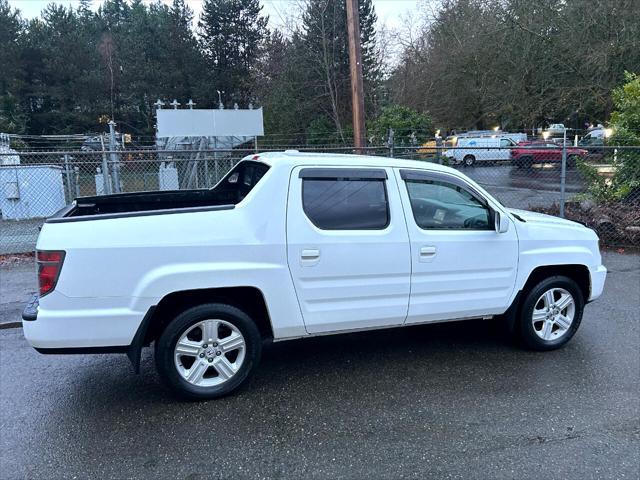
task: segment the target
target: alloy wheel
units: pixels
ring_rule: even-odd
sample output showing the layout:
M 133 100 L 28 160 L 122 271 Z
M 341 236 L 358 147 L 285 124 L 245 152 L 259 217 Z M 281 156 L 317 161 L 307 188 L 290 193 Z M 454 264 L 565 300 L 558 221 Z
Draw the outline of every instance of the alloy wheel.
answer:
M 532 315 L 532 322 L 535 333 L 542 339 L 546 341 L 556 340 L 564 336 L 569 330 L 573 322 L 576 311 L 575 301 L 572 295 L 566 290 L 562 288 L 551 288 L 542 294 L 535 304 Z
M 202 387 L 218 386 L 230 380 L 240 369 L 245 358 L 246 344 L 244 337 L 236 326 L 226 321 L 219 319 L 206 319 L 190 326 L 179 338 L 174 349 L 174 361 L 176 369 L 182 378 L 191 384 Z

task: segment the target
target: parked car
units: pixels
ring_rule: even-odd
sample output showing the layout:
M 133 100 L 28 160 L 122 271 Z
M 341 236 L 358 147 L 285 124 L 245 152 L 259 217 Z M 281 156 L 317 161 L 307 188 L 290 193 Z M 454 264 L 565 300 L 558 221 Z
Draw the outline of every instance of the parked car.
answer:
M 416 152 L 421 158 L 426 159 L 431 159 L 435 157 L 446 149 L 450 148 L 455 147 L 455 138 L 451 137 L 448 137 L 441 142 L 443 143 L 439 146 L 436 140 L 431 140 L 427 141 L 421 145 L 421 148 L 417 149 Z
M 604 146 L 605 141 L 605 137 L 600 135 L 592 135 L 593 132 L 589 133 L 579 140 L 578 146 L 585 147 L 600 147 Z
M 565 132 L 566 128 L 564 124 L 560 123 L 555 123 L 557 124 L 550 124 L 547 130 L 549 133 L 553 135 L 558 134 L 562 134 Z
M 537 163 L 557 163 L 562 162 L 563 149 L 562 145 L 557 144 L 549 141 L 550 142 L 528 142 L 519 144 L 514 148 L 510 150 L 511 162 L 519 168 L 528 168 Z M 587 157 L 589 152 L 581 148 L 573 147 L 567 147 L 567 166 L 572 167 L 576 165 L 578 159 L 583 159 Z
M 162 379 L 175 391 L 191 399 L 209 399 L 227 394 L 239 387 L 259 363 L 263 340 L 280 341 L 353 331 L 468 319 L 498 318 L 531 349 L 556 350 L 570 340 L 580 325 L 585 304 L 601 296 L 606 275 L 595 232 L 577 223 L 546 215 L 505 208 L 480 186 L 457 170 L 431 163 L 373 157 L 289 152 L 252 155 L 239 162 L 212 190 L 148 192 L 81 198 L 44 223 L 37 244 L 39 295 L 23 311 L 24 337 L 41 353 L 126 353 L 138 372 L 142 346 L 154 344 L 156 365 Z
M 507 137 L 495 136 L 493 137 L 469 137 L 459 138 L 457 142 L 456 148 L 449 149 L 444 151 L 443 155 L 448 158 L 454 163 L 462 163 L 467 166 L 471 166 L 480 161 L 492 161 L 509 160 L 510 156 L 510 148 L 517 145 L 515 141 Z

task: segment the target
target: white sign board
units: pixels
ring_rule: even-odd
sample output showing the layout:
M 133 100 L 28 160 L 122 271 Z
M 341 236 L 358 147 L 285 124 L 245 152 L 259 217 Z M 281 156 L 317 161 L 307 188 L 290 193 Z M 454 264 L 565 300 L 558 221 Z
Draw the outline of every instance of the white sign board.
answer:
M 250 110 L 246 109 L 238 110 L 200 109 L 196 110 L 186 109 L 179 110 L 169 109 L 157 109 L 157 137 L 209 137 L 244 136 L 248 137 L 264 135 L 263 118 L 262 108 Z

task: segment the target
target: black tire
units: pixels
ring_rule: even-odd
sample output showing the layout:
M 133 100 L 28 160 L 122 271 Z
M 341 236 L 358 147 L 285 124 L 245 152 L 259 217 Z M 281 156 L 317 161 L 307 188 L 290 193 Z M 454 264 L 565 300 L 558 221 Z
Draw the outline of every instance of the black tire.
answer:
M 192 400 L 206 400 L 218 398 L 229 394 L 238 388 L 247 378 L 259 362 L 261 354 L 262 342 L 258 328 L 249 316 L 239 309 L 230 305 L 217 303 L 200 305 L 186 310 L 169 323 L 155 344 L 155 357 L 156 367 L 161 378 L 165 384 L 181 397 Z M 190 383 L 180 375 L 174 361 L 174 351 L 176 344 L 184 332 L 194 325 L 206 319 L 219 319 L 229 323 L 236 327 L 244 338 L 245 345 L 244 358 L 240 367 L 234 375 L 220 385 L 208 386 L 198 386 Z
M 474 165 L 476 160 L 475 156 L 471 155 L 466 155 L 463 159 L 463 164 L 466 166 L 472 166 Z
M 516 332 L 524 344 L 529 348 L 534 350 L 545 351 L 557 349 L 565 345 L 573 336 L 577 330 L 581 322 L 584 306 L 584 296 L 579 286 L 570 278 L 563 276 L 553 276 L 542 280 L 532 287 L 523 299 L 517 320 L 516 328 Z M 565 333 L 560 338 L 549 340 L 542 339 L 536 332 L 532 319 L 534 309 L 541 296 L 552 288 L 556 288 L 563 289 L 570 293 L 573 298 L 575 309 L 573 321 Z

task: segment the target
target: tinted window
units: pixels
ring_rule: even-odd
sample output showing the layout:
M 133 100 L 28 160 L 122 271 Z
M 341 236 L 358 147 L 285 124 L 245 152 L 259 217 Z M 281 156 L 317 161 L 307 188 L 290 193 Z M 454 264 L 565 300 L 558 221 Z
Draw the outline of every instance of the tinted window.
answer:
M 317 228 L 328 230 L 346 230 L 385 229 L 389 222 L 389 212 L 385 185 L 384 180 L 356 179 L 303 179 L 302 190 L 304 212 Z
M 235 166 L 212 190 L 220 200 L 224 200 L 228 203 L 237 204 L 247 195 L 266 173 L 270 167 L 262 163 L 253 161 L 242 161 Z
M 415 220 L 418 226 L 423 229 L 470 229 L 477 230 L 492 229 L 490 211 L 476 198 L 466 190 L 456 185 L 447 182 L 427 180 L 405 180 Z

